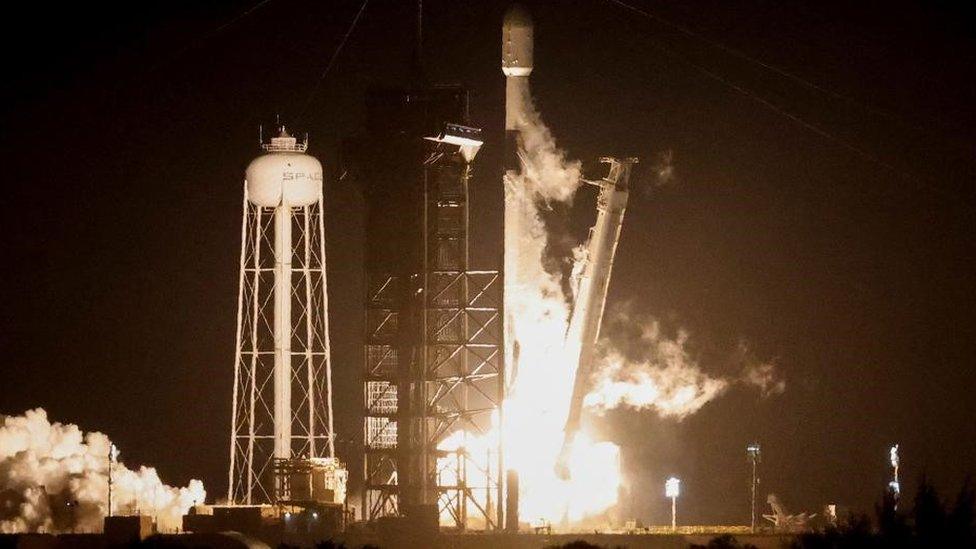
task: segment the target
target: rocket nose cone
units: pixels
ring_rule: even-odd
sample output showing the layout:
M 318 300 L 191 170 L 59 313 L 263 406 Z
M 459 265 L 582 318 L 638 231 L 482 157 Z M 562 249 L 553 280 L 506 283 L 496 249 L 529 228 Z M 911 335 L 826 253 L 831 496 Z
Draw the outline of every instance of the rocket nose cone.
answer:
M 513 3 L 508 9 L 505 14 L 503 21 L 503 25 L 507 27 L 512 27 L 531 28 L 533 25 L 531 15 L 525 7 L 517 3 Z
M 533 29 L 531 17 L 526 9 L 518 4 L 513 4 L 508 9 L 504 18 L 502 32 L 502 71 L 507 76 L 527 76 L 532 72 L 533 58 Z

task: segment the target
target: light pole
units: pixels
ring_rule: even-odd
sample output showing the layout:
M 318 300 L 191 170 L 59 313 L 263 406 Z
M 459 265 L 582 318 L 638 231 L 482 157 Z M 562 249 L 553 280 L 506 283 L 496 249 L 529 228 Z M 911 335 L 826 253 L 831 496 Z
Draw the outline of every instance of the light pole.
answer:
M 893 477 L 892 481 L 889 482 L 889 488 L 894 499 L 894 507 L 897 511 L 898 502 L 900 498 L 899 463 L 899 454 L 898 456 L 899 444 L 894 444 L 889 451 L 889 456 L 892 469 Z
M 759 443 L 755 442 L 747 445 L 747 455 L 752 465 L 751 494 L 751 529 L 754 534 L 756 530 L 756 495 L 758 482 L 757 471 L 757 466 L 761 461 L 761 449 Z
M 676 500 L 680 491 L 680 480 L 675 477 L 670 477 L 665 483 L 665 493 L 666 497 L 671 498 L 672 508 L 672 519 L 671 524 L 673 533 L 676 531 Z
M 114 443 L 110 444 L 108 471 L 108 515 L 109 517 L 113 516 L 113 495 L 112 491 L 113 481 L 113 466 L 117 461 L 119 452 Z

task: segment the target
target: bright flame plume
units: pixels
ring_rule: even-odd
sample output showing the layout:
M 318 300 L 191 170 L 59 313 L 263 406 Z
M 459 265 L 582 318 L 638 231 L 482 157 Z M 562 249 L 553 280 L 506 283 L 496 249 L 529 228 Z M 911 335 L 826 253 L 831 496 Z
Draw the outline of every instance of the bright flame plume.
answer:
M 619 446 L 602 440 L 584 426 L 573 442 L 568 462 L 569 476 L 565 480 L 558 477 L 555 468 L 561 449 L 577 366 L 572 350 L 575 342 L 566 342 L 574 289 L 561 266 L 571 262 L 576 273 L 585 257 L 582 246 L 567 250 L 565 257 L 551 257 L 554 242 L 563 242 L 567 235 L 557 234 L 546 224 L 545 215 L 557 206 L 570 205 L 580 184 L 580 162 L 567 160 L 527 96 L 521 98 L 518 124 L 521 173 L 505 180 L 506 214 L 519 234 L 506 234 L 506 263 L 511 254 L 517 254 L 515 274 L 506 272 L 506 307 L 512 323 L 517 357 L 510 367 L 504 410 L 503 442 L 506 468 L 519 472 L 521 520 L 546 524 L 565 531 L 589 519 L 609 519 L 622 486 Z M 703 372 L 686 348 L 687 333 L 679 333 L 677 338 L 665 338 L 657 321 L 628 320 L 629 325 L 643 327 L 637 342 L 646 355 L 636 362 L 614 347 L 610 338 L 602 338 L 603 355 L 595 370 L 592 388 L 583 401 L 588 410 L 598 412 L 622 406 L 655 411 L 660 417 L 679 419 L 694 413 L 737 381 L 759 386 L 764 394 L 781 392 L 786 385 L 775 378 L 772 364 L 748 367 L 741 380 L 711 377 Z M 438 447 L 443 450 L 466 453 L 476 466 L 466 470 L 468 486 L 487 486 L 500 475 L 492 456 L 497 456 L 498 422 L 496 416 L 492 431 L 481 437 L 461 431 L 450 435 Z M 455 457 L 444 457 L 438 462 L 442 484 L 456 479 Z M 489 489 L 474 498 L 487 507 Z

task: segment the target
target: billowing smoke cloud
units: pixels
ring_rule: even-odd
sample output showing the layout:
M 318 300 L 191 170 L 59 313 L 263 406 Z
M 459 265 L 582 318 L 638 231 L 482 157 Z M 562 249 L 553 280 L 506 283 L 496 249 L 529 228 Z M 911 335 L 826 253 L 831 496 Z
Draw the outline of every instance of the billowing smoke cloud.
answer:
M 743 373 L 742 382 L 753 385 L 759 389 L 763 397 L 767 397 L 773 395 L 783 393 L 786 388 L 786 382 L 779 377 L 774 365 L 769 362 L 765 362 L 747 366 Z
M 554 204 L 569 204 L 580 184 L 580 162 L 568 160 L 533 106 L 531 97 L 526 94 L 519 98 L 518 123 L 520 135 L 518 152 L 522 167 L 521 172 L 513 179 L 506 177 L 506 224 L 513 228 L 506 230 L 506 265 L 515 269 L 506 273 L 506 291 L 518 296 L 517 300 L 508 301 L 509 316 L 514 319 L 515 338 L 519 345 L 519 364 L 543 366 L 554 364 L 553 355 L 561 349 L 569 318 L 569 305 L 564 292 L 564 281 L 559 258 L 551 258 L 551 244 L 562 235 L 552 235 L 543 216 Z M 515 380 L 522 372 L 512 372 Z
M 581 166 L 579 161 L 567 159 L 564 151 L 559 149 L 551 133 L 532 104 L 531 97 L 523 97 L 521 103 L 523 107 L 519 113 L 519 127 L 520 131 L 519 154 L 522 165 L 521 182 L 515 187 L 533 199 L 540 199 L 547 202 L 551 200 L 562 202 L 569 202 L 580 185 Z
M 570 525 L 605 512 L 616 504 L 622 480 L 618 447 L 584 428 L 575 438 L 568 461 L 569 479 L 557 476 L 554 468 L 560 456 L 577 363 L 566 342 L 572 300 L 579 289 L 574 286 L 586 255 L 585 245 L 578 245 L 558 218 L 565 215 L 580 185 L 580 162 L 567 159 L 542 121 L 525 89 L 516 109 L 521 172 L 505 174 L 505 278 L 507 334 L 514 342 L 505 405 L 504 428 L 505 465 L 520 473 L 520 513 L 529 520 L 559 520 Z M 663 416 L 681 418 L 693 413 L 729 388 L 736 380 L 705 374 L 687 348 L 687 333 L 671 338 L 665 336 L 657 322 L 627 321 L 621 323 L 605 322 L 603 332 L 614 335 L 614 347 L 605 347 L 594 388 L 586 398 L 585 405 L 596 411 L 622 406 L 653 409 Z M 472 456 L 489 455 L 494 434 L 482 437 L 455 433 L 445 438 L 440 447 L 448 451 L 464 445 Z M 674 179 L 670 151 L 654 167 L 658 186 Z M 489 461 L 468 470 L 468 483 L 479 485 L 478 475 L 494 467 Z M 771 371 L 758 370 L 747 379 L 773 379 Z M 629 336 L 629 345 L 620 343 Z
M 673 161 L 673 150 L 669 149 L 654 155 L 652 166 L 653 181 L 649 182 L 656 186 L 661 186 L 670 184 L 675 182 L 675 167 Z
M 704 372 L 689 347 L 689 333 L 681 329 L 673 336 L 666 334 L 660 321 L 649 317 L 633 316 L 624 308 L 615 312 L 605 325 L 608 336 L 601 341 L 602 355 L 595 371 L 592 388 L 584 400 L 584 405 L 596 412 L 622 407 L 652 410 L 661 417 L 680 420 L 696 412 L 737 383 L 757 387 L 764 397 L 784 392 L 786 382 L 779 378 L 772 362 L 756 362 L 745 343 L 741 343 L 727 361 L 729 366 L 742 369 L 738 377 L 713 376 Z
M 50 421 L 45 410 L 38 408 L 17 416 L 0 416 L 0 533 L 33 532 L 100 531 L 107 508 L 109 454 L 111 442 L 106 435 L 96 432 L 83 433 L 77 426 Z M 191 480 L 187 487 L 175 488 L 162 483 L 154 468 L 141 466 L 137 471 L 130 470 L 121 461 L 113 465 L 113 508 L 117 514 L 141 513 L 155 516 L 160 531 L 176 530 L 180 526 L 181 518 L 194 503 L 202 503 L 207 495 L 200 480 Z
M 681 419 L 695 412 L 725 391 L 729 385 L 728 380 L 711 377 L 702 372 L 696 360 L 691 356 L 687 347 L 688 333 L 681 330 L 674 339 L 664 335 L 657 319 L 643 324 L 636 324 L 641 329 L 637 340 L 627 342 L 632 349 L 636 347 L 641 358 L 634 360 L 630 359 L 626 351 L 614 348 L 606 349 L 596 369 L 597 374 L 591 392 L 584 398 L 584 405 L 598 411 L 624 406 L 642 409 L 652 409 L 660 416 Z M 608 340 L 604 340 L 605 345 L 611 345 Z
M 577 363 L 566 359 L 564 346 L 570 313 L 569 286 L 565 270 L 573 246 L 563 218 L 580 184 L 580 163 L 566 158 L 531 103 L 527 94 L 519 99 L 518 112 L 520 173 L 506 175 L 506 315 L 511 319 L 516 358 L 509 374 L 512 381 L 506 396 L 504 434 L 507 466 L 520 472 L 520 513 L 529 520 L 563 520 L 574 522 L 602 512 L 616 503 L 620 481 L 618 447 L 612 443 L 592 441 L 585 432 L 577 439 L 570 461 L 573 473 L 570 481 L 557 477 L 554 468 L 562 446 L 563 434 Z

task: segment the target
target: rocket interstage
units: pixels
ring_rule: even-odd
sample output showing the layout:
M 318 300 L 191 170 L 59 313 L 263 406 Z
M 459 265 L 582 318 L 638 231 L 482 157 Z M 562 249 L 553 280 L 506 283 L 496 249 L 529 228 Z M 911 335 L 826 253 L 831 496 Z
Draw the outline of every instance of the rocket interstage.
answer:
M 589 391 L 596 351 L 615 254 L 619 239 L 629 194 L 629 179 L 632 166 L 638 162 L 636 158 L 618 159 L 605 157 L 601 161 L 610 165 L 608 176 L 600 181 L 587 182 L 599 187 L 597 220 L 591 230 L 582 261 L 583 265 L 575 282 L 576 292 L 572 314 L 566 336 L 565 355 L 568 361 L 577 363 L 575 377 L 565 426 L 563 446 L 555 469 L 560 478 L 566 479 L 570 477 L 568 462 L 574 439 L 579 430 L 584 397 Z
M 514 3 L 507 11 L 504 17 L 503 24 L 502 53 L 502 65 L 503 73 L 507 76 L 529 76 L 533 68 L 533 24 L 530 13 L 522 6 Z

